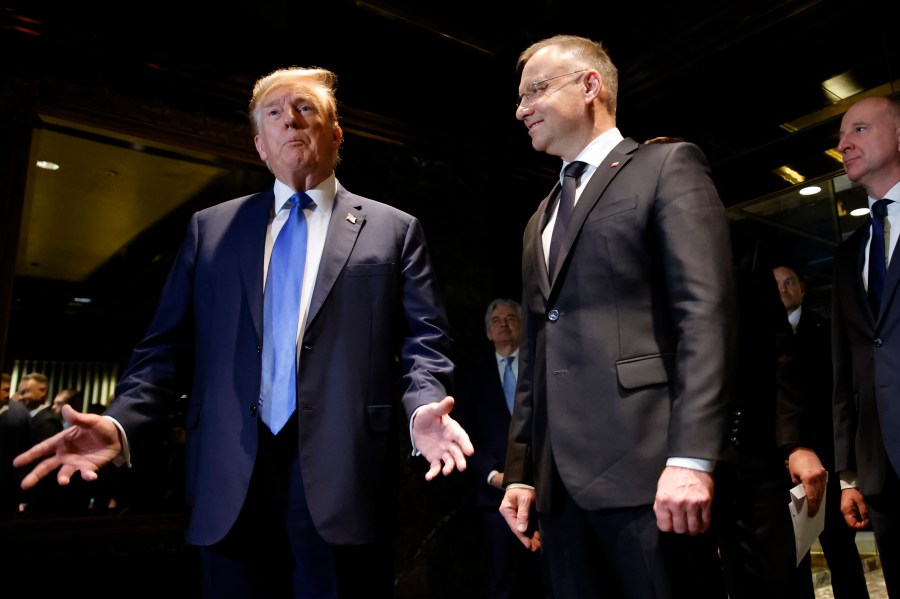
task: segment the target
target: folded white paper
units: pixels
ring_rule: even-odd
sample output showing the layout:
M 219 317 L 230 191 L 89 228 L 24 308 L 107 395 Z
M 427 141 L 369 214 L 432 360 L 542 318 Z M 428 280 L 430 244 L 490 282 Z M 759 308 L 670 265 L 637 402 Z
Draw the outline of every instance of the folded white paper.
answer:
M 792 518 L 795 539 L 796 557 L 796 566 L 800 563 L 824 528 L 824 520 L 826 500 L 824 494 L 815 517 L 810 518 L 808 514 L 808 503 L 805 491 L 801 483 L 790 490 L 789 510 Z

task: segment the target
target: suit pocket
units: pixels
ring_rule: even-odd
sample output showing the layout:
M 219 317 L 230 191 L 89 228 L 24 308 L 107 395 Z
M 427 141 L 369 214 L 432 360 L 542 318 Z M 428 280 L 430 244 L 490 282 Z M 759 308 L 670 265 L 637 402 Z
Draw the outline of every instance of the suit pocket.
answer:
M 600 200 L 593 209 L 587 218 L 587 222 L 592 222 L 615 216 L 623 213 L 635 210 L 637 203 L 638 196 L 633 196 L 609 201 Z
M 650 356 L 646 356 L 618 361 L 616 364 L 618 381 L 623 388 L 631 390 L 653 385 L 667 384 L 672 380 L 675 369 L 675 354 L 657 354 Z
M 369 426 L 370 430 L 377 433 L 385 433 L 389 432 L 391 426 L 392 410 L 392 406 L 388 405 L 375 405 L 373 406 L 368 406 Z
M 363 277 L 382 276 L 392 274 L 395 269 L 395 263 L 364 263 L 360 264 L 348 264 L 344 270 L 344 275 L 348 277 Z

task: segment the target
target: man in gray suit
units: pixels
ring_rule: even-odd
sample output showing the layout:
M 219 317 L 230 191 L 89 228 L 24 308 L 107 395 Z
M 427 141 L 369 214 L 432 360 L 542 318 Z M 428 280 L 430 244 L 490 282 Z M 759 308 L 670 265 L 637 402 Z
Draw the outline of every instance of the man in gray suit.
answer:
M 723 450 L 728 409 L 726 382 L 733 362 L 735 300 L 728 223 L 702 151 L 690 143 L 642 144 L 622 136 L 616 126 L 617 71 L 601 44 L 580 37 L 558 36 L 535 43 L 520 55 L 521 79 L 516 117 L 527 127 L 534 149 L 562 158 L 561 184 L 554 187 L 527 224 L 523 241 L 523 306 L 525 314 L 517 395 L 511 426 L 501 511 L 523 544 L 534 545 L 529 510 L 534 502 L 555 597 L 724 597 L 716 551 L 709 533 L 713 495 L 713 469 Z M 574 208 L 560 196 L 567 174 L 576 180 Z M 571 173 L 573 163 L 584 171 Z
M 872 217 L 840 245 L 835 257 L 832 305 L 832 338 L 833 342 L 835 465 L 842 483 L 841 507 L 848 525 L 858 530 L 872 523 L 888 593 L 900 597 L 900 408 L 900 322 L 900 260 L 892 260 L 900 227 L 900 94 L 888 97 L 870 97 L 855 103 L 842 118 L 838 147 L 849 179 L 865 188 L 870 206 L 875 213 L 886 204 L 885 226 L 879 226 Z M 889 262 L 880 287 L 872 282 L 880 277 L 873 269 L 878 263 L 869 258 L 880 253 L 880 259 Z M 884 239 L 877 244 L 869 241 L 883 234 Z

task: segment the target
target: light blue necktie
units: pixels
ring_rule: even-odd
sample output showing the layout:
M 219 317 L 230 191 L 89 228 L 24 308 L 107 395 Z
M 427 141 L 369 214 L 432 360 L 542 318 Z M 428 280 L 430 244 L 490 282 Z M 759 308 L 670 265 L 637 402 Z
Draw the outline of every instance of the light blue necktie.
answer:
M 512 413 L 516 384 L 516 378 L 512 369 L 512 363 L 515 358 L 513 355 L 503 359 L 504 363 L 503 379 L 502 383 L 505 397 L 510 413 Z
M 306 258 L 307 226 L 303 208 L 314 202 L 304 193 L 297 193 L 290 198 L 291 206 L 289 215 L 275 241 L 269 263 L 264 294 L 263 349 L 261 392 L 261 419 L 275 435 L 281 430 L 296 408 L 296 393 L 297 341 L 300 300 Z

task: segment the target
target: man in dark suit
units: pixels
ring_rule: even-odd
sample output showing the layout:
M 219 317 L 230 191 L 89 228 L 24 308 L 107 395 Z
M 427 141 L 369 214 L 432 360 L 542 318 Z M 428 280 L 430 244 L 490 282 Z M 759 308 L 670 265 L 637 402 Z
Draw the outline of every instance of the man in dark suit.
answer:
M 45 374 L 38 372 L 30 372 L 21 377 L 14 399 L 24 405 L 30 416 L 31 433 L 30 444 L 36 444 L 52 437 L 63 429 L 63 419 L 52 408 L 49 393 L 49 379 Z M 38 516 L 57 516 L 62 508 L 62 494 L 56 484 L 48 480 L 22 493 L 22 504 L 20 509 L 29 515 Z
M 713 527 L 717 536 L 730 599 L 769 599 L 814 598 L 808 551 L 798 565 L 793 522 L 789 509 L 791 487 L 799 483 L 805 490 L 809 517 L 816 514 L 825 491 L 826 472 L 812 447 L 807 396 L 800 384 L 794 356 L 793 335 L 772 274 L 773 264 L 757 236 L 743 234 L 738 222 L 732 230 L 736 294 L 738 299 L 736 372 L 733 387 L 733 409 L 728 427 L 728 443 L 716 471 L 716 493 L 713 520 Z
M 548 561 L 554 595 L 562 597 L 725 597 L 713 539 L 708 535 L 713 495 L 713 469 L 723 450 L 728 406 L 726 383 L 732 363 L 734 298 L 728 223 L 702 151 L 690 143 L 642 144 L 624 137 L 615 126 L 617 71 L 601 44 L 580 37 L 558 36 L 534 44 L 520 55 L 521 79 L 516 117 L 526 125 L 534 149 L 562 158 L 565 174 L 529 221 L 523 239 L 524 327 L 516 401 L 511 424 L 501 513 L 524 545 L 533 543 L 529 514 L 535 500 L 542 547 Z M 570 189 L 577 182 L 574 209 L 559 188 Z M 580 176 L 568 166 L 584 168 Z
M 163 290 L 156 316 L 118 385 L 114 402 L 102 417 L 63 408 L 72 427 L 16 459 L 17 466 L 48 455 L 22 483 L 27 487 L 60 463 L 59 483 L 66 484 L 75 470 L 92 480 L 104 463 L 160 448 L 150 443 L 152 429 L 177 409 L 181 395 L 186 395 L 187 541 L 200 547 L 204 592 L 211 597 L 334 597 L 391 596 L 393 585 L 389 545 L 392 450 L 400 434 L 410 434 L 413 448 L 429 461 L 426 479 L 466 468 L 465 456 L 473 451 L 466 432 L 449 416 L 454 400 L 446 394 L 452 373 L 446 321 L 420 222 L 406 213 L 349 192 L 336 180 L 334 171 L 343 135 L 338 120 L 334 73 L 321 69 L 289 68 L 273 72 L 256 82 L 249 108 L 257 151 L 277 180 L 272 188 L 195 213 Z M 290 258 L 276 252 L 283 235 L 306 256 Z M 291 301 L 279 294 L 293 287 L 300 294 Z M 282 393 L 269 391 L 295 376 Z M 276 318 L 294 319 L 275 331 Z M 281 331 L 289 334 L 287 343 L 277 344 Z
M 474 480 L 475 500 L 481 514 L 489 552 L 489 597 L 493 599 L 523 599 L 550 596 L 544 593 L 540 552 L 527 550 L 511 532 L 497 508 L 503 497 L 504 472 L 512 403 L 518 367 L 519 347 L 521 339 L 521 305 L 514 300 L 497 298 L 488 305 L 485 315 L 486 336 L 492 345 L 493 353 L 472 367 L 460 370 L 457 396 L 460 421 L 470 435 L 475 451 L 468 461 L 468 472 Z
M 22 490 L 18 487 L 24 474 L 21 470 L 13 467 L 13 458 L 31 445 L 31 434 L 30 417 L 28 411 L 21 402 L 12 400 L 10 396 L 11 384 L 11 374 L 4 372 L 0 377 L 0 518 L 7 518 L 17 515 L 22 498 Z
M 865 576 L 855 539 L 855 531 L 847 526 L 841 511 L 841 493 L 839 477 L 834 468 L 834 448 L 832 395 L 833 387 L 831 345 L 831 321 L 812 310 L 803 308 L 806 285 L 801 273 L 790 265 L 781 264 L 772 268 L 780 296 L 794 334 L 793 356 L 798 372 L 798 376 L 810 407 L 807 411 L 807 421 L 812 447 L 828 472 L 826 487 L 824 527 L 819 540 L 830 571 L 831 585 L 835 599 L 860 599 L 869 597 Z
M 833 334 L 835 467 L 840 473 L 842 488 L 841 506 L 847 523 L 857 531 L 871 523 L 878 548 L 888 593 L 900 597 L 900 406 L 900 389 L 897 374 L 900 370 L 900 260 L 892 260 L 900 227 L 900 95 L 871 97 L 859 101 L 849 108 L 841 120 L 839 145 L 848 179 L 864 187 L 874 216 L 838 246 L 835 258 L 831 316 Z

